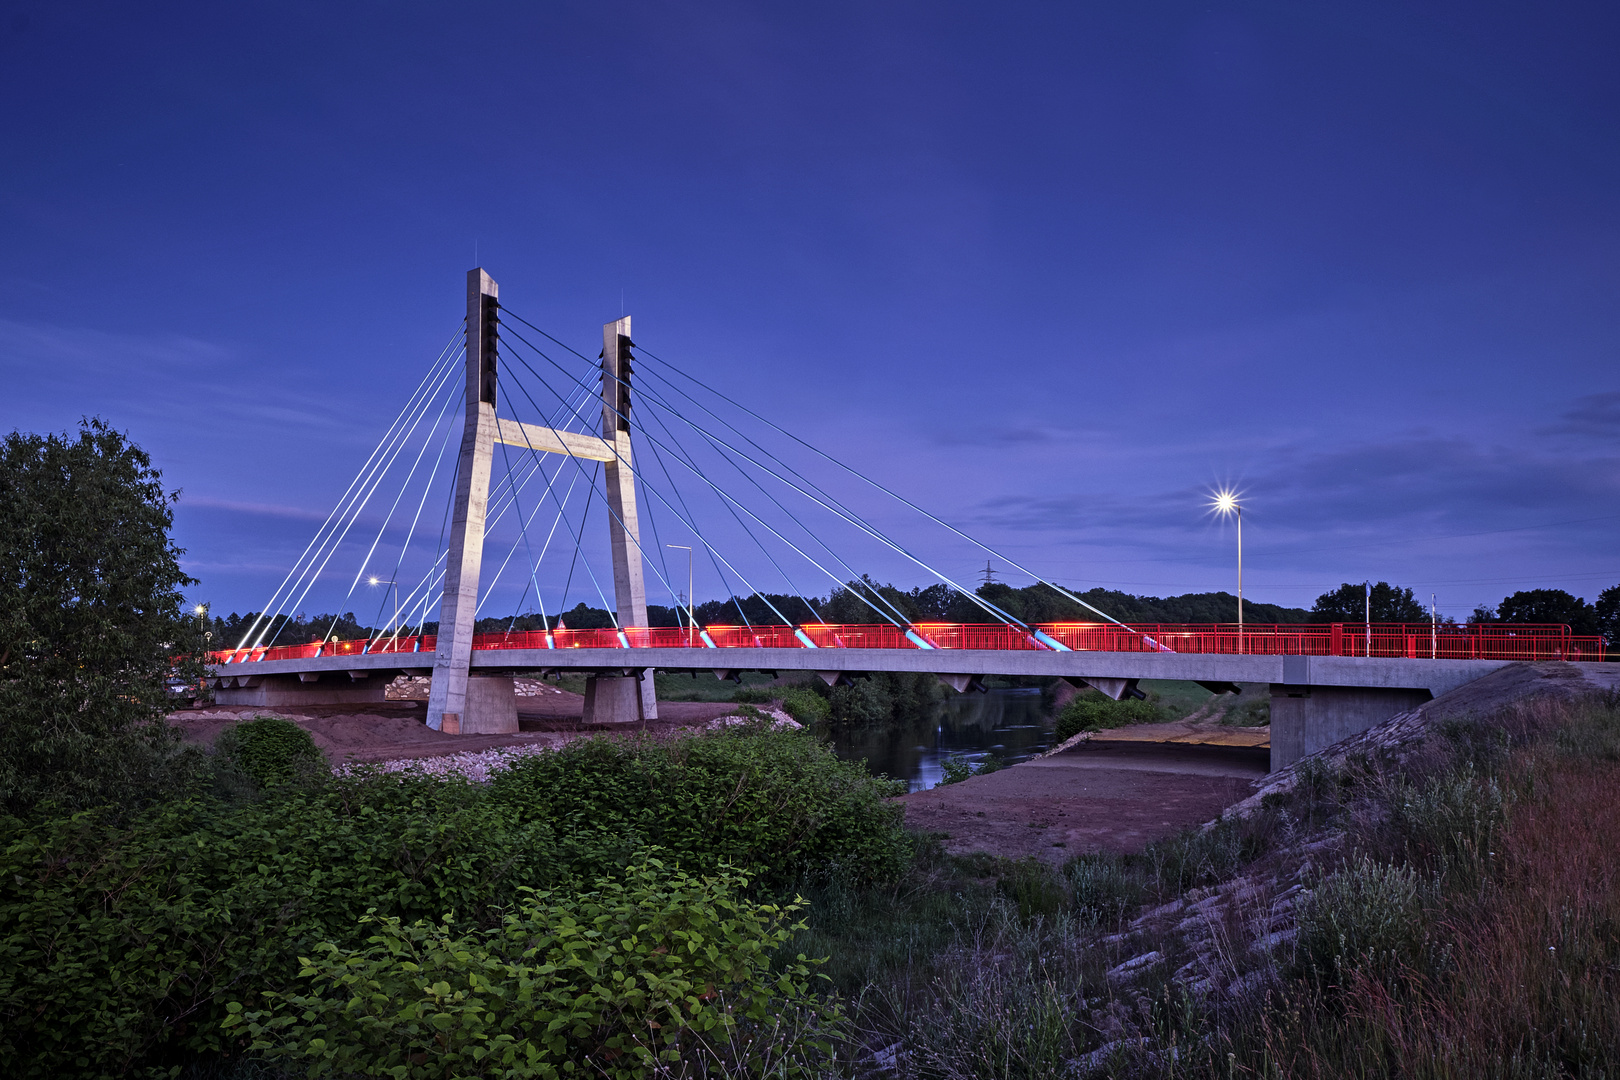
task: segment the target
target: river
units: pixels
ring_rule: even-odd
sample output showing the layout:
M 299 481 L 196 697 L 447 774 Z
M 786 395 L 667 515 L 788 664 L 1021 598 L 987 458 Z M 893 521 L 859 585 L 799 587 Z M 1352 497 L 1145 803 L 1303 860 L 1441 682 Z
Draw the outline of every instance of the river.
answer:
M 977 763 L 993 754 L 1007 765 L 1034 757 L 1052 745 L 1054 720 L 1043 713 L 1039 688 L 1020 688 L 954 695 L 936 706 L 931 715 L 910 725 L 893 723 L 866 730 L 840 730 L 832 736 L 836 755 L 845 760 L 865 760 L 872 772 L 907 782 L 912 792 L 936 786 L 942 779 L 941 761 L 957 754 Z

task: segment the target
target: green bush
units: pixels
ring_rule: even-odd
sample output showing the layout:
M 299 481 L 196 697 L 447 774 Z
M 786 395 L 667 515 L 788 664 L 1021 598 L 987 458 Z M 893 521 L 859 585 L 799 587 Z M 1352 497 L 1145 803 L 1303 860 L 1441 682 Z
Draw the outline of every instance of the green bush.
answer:
M 1087 693 L 1073 699 L 1057 717 L 1056 738 L 1060 742 L 1084 731 L 1097 731 L 1134 724 L 1159 722 L 1163 716 L 1154 700 L 1130 699 L 1113 701 L 1098 693 Z
M 973 762 L 959 754 L 950 756 L 941 760 L 940 765 L 942 772 L 941 785 L 953 784 L 966 780 L 975 774 L 975 768 Z
M 976 762 L 960 754 L 954 754 L 940 761 L 942 773 L 941 785 L 956 783 L 974 776 L 996 772 L 1006 767 L 1001 758 L 991 752 Z
M 831 688 L 828 693 L 829 719 L 833 724 L 871 726 L 889 722 L 911 722 L 927 714 L 941 698 L 942 691 L 936 676 L 919 673 L 879 673 L 855 680 L 852 685 Z
M 529 890 L 499 927 L 456 935 L 448 916 L 439 924 L 366 916 L 377 931 L 363 946 L 347 949 L 323 942 L 314 959 L 300 960 L 304 990 L 266 994 L 271 1008 L 259 1012 L 232 1001 L 224 1027 L 245 1029 L 255 1040 L 252 1048 L 299 1061 L 310 1077 L 339 1076 L 549 1078 L 571 1073 L 629 1079 L 657 1073 L 706 1074 L 714 1066 L 752 1076 L 820 1076 L 840 1023 L 839 1009 L 813 995 L 805 956 L 772 973 L 771 954 L 805 924 L 792 922 L 803 906 L 756 904 L 739 899 L 747 879 L 730 875 L 698 879 L 651 859 L 632 867 L 622 881 L 602 880 L 591 893 L 563 896 Z M 784 1030 L 780 1018 L 796 1015 L 801 1022 Z
M 775 700 L 776 694 L 771 687 L 741 687 L 735 690 L 731 696 L 731 700 L 737 703 L 762 704 Z
M 830 706 L 828 700 L 807 687 L 790 687 L 784 691 L 782 698 L 783 710 L 796 721 L 808 727 L 825 722 L 830 714 Z
M 225 995 L 278 987 L 296 972 L 296 960 L 324 940 L 346 941 L 367 909 L 408 920 L 435 918 L 452 909 L 491 922 L 520 886 L 565 880 L 550 824 L 509 815 L 468 783 L 390 778 L 344 782 L 233 808 L 177 802 L 120 824 L 111 809 L 29 824 L 0 818 L 0 1076 L 22 1077 L 123 1075 L 162 1062 L 225 1050 L 228 1038 L 219 1029 Z
M 307 731 L 291 721 L 278 717 L 266 716 L 236 725 L 221 734 L 215 745 L 218 753 L 259 784 L 266 787 L 312 775 L 325 764 L 324 757 Z
M 236 806 L 197 801 L 169 804 L 124 820 L 110 810 L 36 821 L 0 818 L 0 1074 L 9 1078 L 121 1075 L 227 1051 L 223 1003 L 264 990 L 281 992 L 321 941 L 356 949 L 359 920 L 368 910 L 406 925 L 454 911 L 471 925 L 494 925 L 524 886 L 563 890 L 618 873 L 643 849 L 659 844 L 692 873 L 715 873 L 728 864 L 758 872 L 760 885 L 777 889 L 801 880 L 889 881 L 905 870 L 914 849 L 888 796 L 903 788 L 838 759 L 806 733 L 775 733 L 740 726 L 732 731 L 670 740 L 587 740 L 526 760 L 491 784 L 374 773 L 270 789 L 265 799 Z
M 738 725 L 719 732 L 671 739 L 602 737 L 577 741 L 553 753 L 528 756 L 491 780 L 490 798 L 525 820 L 550 821 L 575 850 L 563 852 L 576 876 L 586 881 L 623 862 L 639 847 L 656 846 L 680 855 L 684 866 L 712 873 L 727 864 L 755 875 L 762 884 L 775 889 L 833 874 L 856 884 L 895 880 L 909 864 L 911 848 L 903 828 L 903 809 L 887 799 L 906 790 L 903 783 L 873 777 L 862 763 L 843 762 L 807 732 L 771 732 L 762 725 Z

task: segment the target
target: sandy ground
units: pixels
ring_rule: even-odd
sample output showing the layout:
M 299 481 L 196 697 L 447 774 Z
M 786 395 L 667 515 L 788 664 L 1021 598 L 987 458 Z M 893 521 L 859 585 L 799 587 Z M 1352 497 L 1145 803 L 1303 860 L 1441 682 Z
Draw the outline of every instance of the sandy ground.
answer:
M 1085 852 L 1139 850 L 1148 842 L 1218 817 L 1226 807 L 1248 796 L 1267 771 L 1269 748 L 1145 740 L 1135 728 L 1103 733 L 1073 749 L 954 784 L 901 796 L 909 828 L 945 834 L 945 849 L 956 854 L 979 851 L 1016 858 L 1032 856 L 1055 864 Z M 1114 739 L 1126 731 L 1134 738 Z
M 508 735 L 449 735 L 426 728 L 424 701 L 395 700 L 375 705 L 350 705 L 286 708 L 205 706 L 180 710 L 168 716 L 187 740 L 208 745 L 224 730 L 242 720 L 271 715 L 289 719 L 306 729 L 334 765 L 433 757 L 508 746 L 558 746 L 582 735 L 600 732 L 645 730 L 657 733 L 692 727 L 735 711 L 736 706 L 725 703 L 693 702 L 659 702 L 659 719 L 644 725 L 582 725 L 583 697 L 536 682 L 516 699 L 521 731 Z

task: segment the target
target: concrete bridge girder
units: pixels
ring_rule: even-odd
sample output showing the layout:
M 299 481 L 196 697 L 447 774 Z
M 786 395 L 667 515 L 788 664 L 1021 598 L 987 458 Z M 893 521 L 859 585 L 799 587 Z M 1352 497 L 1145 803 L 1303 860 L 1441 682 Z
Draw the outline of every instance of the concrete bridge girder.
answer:
M 478 650 L 471 655 L 469 677 L 480 681 L 479 695 L 500 723 L 516 728 L 515 700 L 508 712 L 512 674 L 575 671 L 596 677 L 591 716 L 628 708 L 644 699 L 646 675 L 655 669 L 729 676 L 744 670 L 814 674 L 833 683 L 870 672 L 887 671 L 933 674 L 965 691 L 989 675 L 1052 676 L 1120 689 L 1141 679 L 1181 680 L 1234 688 L 1240 683 L 1267 683 L 1272 695 L 1272 765 L 1274 769 L 1506 665 L 1510 661 L 1327 657 L 1235 656 L 1206 654 L 1009 651 L 988 650 L 728 649 L 647 649 Z M 294 705 L 344 701 L 381 701 L 388 678 L 355 678 L 356 673 L 424 675 L 422 668 L 404 666 L 398 653 L 256 662 L 250 674 L 215 668 L 221 703 Z M 302 674 L 349 673 L 352 685 L 315 688 L 299 681 Z M 723 651 L 726 667 L 713 666 Z

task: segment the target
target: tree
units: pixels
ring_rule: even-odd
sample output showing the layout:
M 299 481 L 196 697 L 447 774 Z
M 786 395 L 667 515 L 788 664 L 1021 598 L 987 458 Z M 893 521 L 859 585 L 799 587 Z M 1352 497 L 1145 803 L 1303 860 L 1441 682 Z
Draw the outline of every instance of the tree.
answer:
M 1402 589 L 1379 581 L 1371 589 L 1371 623 L 1409 623 L 1429 621 L 1430 613 L 1415 597 L 1411 588 Z M 1319 623 L 1345 622 L 1360 623 L 1367 619 L 1367 599 L 1364 584 L 1345 583 L 1335 590 L 1321 595 L 1316 600 L 1311 613 L 1312 621 Z
M 0 808 L 21 813 L 44 801 L 70 807 L 141 799 L 174 781 L 176 736 L 166 723 L 172 678 L 193 682 L 202 677 L 200 620 L 183 615 L 181 588 L 195 582 L 179 569 L 180 552 L 168 538 L 176 492 L 166 493 L 148 455 L 97 418 L 82 422 L 78 437 L 11 433 L 0 447 Z
M 1517 592 L 1505 598 L 1497 607 L 1497 620 L 1504 623 L 1566 624 L 1578 635 L 1594 635 L 1598 633 L 1598 618 L 1593 606 L 1565 591 L 1554 589 L 1537 589 Z
M 1600 593 L 1594 607 L 1598 632 L 1603 636 L 1610 647 L 1620 648 L 1620 583 Z

